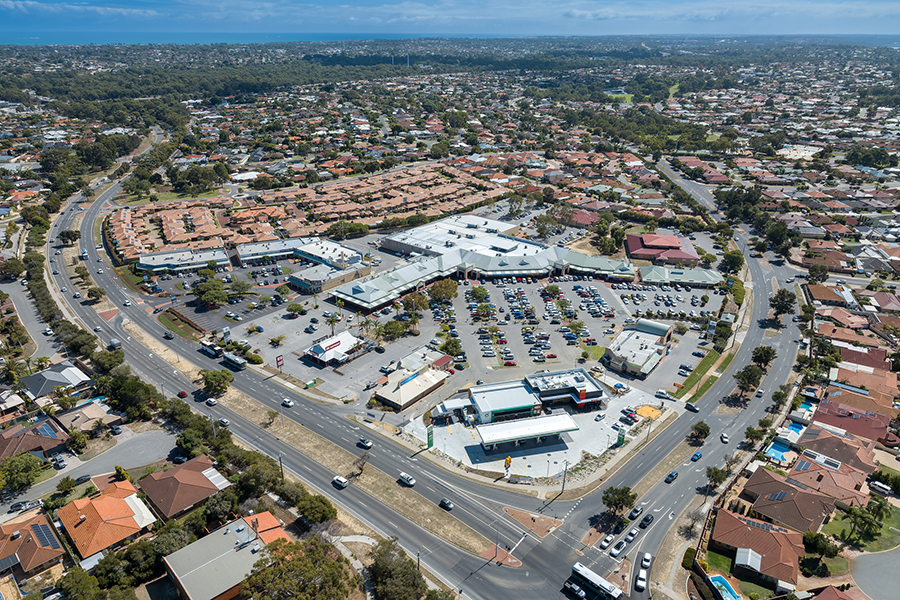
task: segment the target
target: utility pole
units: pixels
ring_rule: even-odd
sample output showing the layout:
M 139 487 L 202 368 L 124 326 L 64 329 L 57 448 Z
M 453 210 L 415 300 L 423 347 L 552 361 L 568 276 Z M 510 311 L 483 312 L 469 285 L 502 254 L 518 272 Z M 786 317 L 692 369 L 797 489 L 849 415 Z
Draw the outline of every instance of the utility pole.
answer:
M 279 461 L 281 472 L 281 478 L 283 482 L 285 478 L 283 464 L 283 454 L 279 454 Z
M 567 468 L 569 465 L 569 461 L 565 459 L 564 464 L 564 476 L 563 480 L 561 493 L 564 493 L 567 475 Z

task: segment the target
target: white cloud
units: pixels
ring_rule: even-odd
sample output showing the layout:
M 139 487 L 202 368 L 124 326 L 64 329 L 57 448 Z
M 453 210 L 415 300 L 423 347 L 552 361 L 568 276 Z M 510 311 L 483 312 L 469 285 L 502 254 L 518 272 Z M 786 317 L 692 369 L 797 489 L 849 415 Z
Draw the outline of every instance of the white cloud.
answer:
M 704 0 L 684 2 L 650 0 L 642 2 L 620 2 L 599 6 L 594 2 L 570 2 L 563 6 L 562 14 L 569 19 L 606 21 L 611 20 L 631 20 L 644 19 L 654 21 L 712 21 L 730 19 L 768 19 L 801 18 L 826 19 L 831 18 L 844 19 L 848 17 L 859 19 L 900 17 L 900 3 L 875 1 L 813 2 L 797 2 L 782 0 L 755 0 L 725 3 L 720 0 Z
M 83 4 L 55 3 L 48 3 L 31 0 L 0 0 L 0 10 L 14 11 L 27 14 L 40 13 L 52 13 L 56 14 L 71 13 L 94 14 L 106 16 L 121 16 L 149 18 L 163 16 L 163 14 L 154 10 L 126 8 L 114 6 L 94 6 Z

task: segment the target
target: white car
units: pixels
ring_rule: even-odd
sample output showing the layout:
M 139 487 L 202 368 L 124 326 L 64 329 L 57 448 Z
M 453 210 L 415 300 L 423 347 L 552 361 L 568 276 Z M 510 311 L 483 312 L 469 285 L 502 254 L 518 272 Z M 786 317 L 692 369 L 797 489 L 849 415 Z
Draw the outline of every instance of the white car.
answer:
M 727 433 L 722 433 L 720 436 L 721 441 L 726 444 L 729 443 L 729 437 Z
M 652 560 L 652 555 L 649 553 L 645 553 L 642 558 L 641 567 L 644 569 L 650 568 Z
M 103 273 L 103 269 L 98 269 L 97 272 L 98 274 L 102 274 Z
M 610 534 L 604 538 L 600 544 L 600 549 L 605 549 L 611 545 L 615 537 L 614 535 Z
M 129 300 L 125 300 L 123 304 L 123 305 L 127 307 L 127 306 L 131 306 L 131 302 Z
M 635 582 L 635 589 L 638 591 L 642 591 L 646 589 L 647 581 L 647 574 L 645 569 L 641 569 Z
M 287 399 L 283 399 L 282 405 L 286 407 L 293 407 L 294 405 L 294 401 L 286 398 Z
M 400 472 L 399 478 L 406 486 L 411 487 L 415 486 L 416 481 L 413 477 L 408 474 L 404 472 Z
M 625 541 L 629 543 L 633 541 L 637 536 L 639 533 L 639 529 L 635 528 L 633 528 L 627 535 L 625 539 Z

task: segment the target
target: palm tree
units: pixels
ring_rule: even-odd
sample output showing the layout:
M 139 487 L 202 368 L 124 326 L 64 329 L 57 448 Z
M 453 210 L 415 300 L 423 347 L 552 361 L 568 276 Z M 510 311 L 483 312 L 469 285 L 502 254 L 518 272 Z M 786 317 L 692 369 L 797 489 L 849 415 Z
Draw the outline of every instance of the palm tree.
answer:
M 851 528 L 848 538 L 852 537 L 858 530 L 860 534 L 874 531 L 877 527 L 877 523 L 873 515 L 861 508 L 851 506 L 847 512 L 841 518 L 850 522 Z
M 341 318 L 342 316 L 343 318 L 342 310 L 344 306 L 344 302 L 342 300 L 338 299 L 335 304 L 339 309 Z
M 100 376 L 95 382 L 95 394 L 102 396 L 108 396 L 111 391 L 111 387 L 112 377 L 108 376 Z
M 373 320 L 368 317 L 364 317 L 363 319 L 358 319 L 358 326 L 361 334 L 365 334 L 370 330 L 373 325 Z
M 384 335 L 384 328 L 383 324 L 379 322 L 374 324 L 372 328 L 372 333 L 374 338 L 379 344 Z
M 4 368 L 4 375 L 9 383 L 15 383 L 18 379 L 19 374 L 22 368 L 22 363 L 17 360 L 8 360 Z
M 32 360 L 30 357 L 26 357 L 22 360 L 24 360 L 26 367 L 26 369 L 30 375 L 31 371 L 31 366 Z
M 872 496 L 866 508 L 867 511 L 878 521 L 882 522 L 891 516 L 891 506 L 887 500 L 887 499 L 881 496 Z
M 336 324 L 340 322 L 340 320 L 337 315 L 332 314 L 326 318 L 326 324 L 330 325 L 331 327 L 332 336 L 334 336 L 334 332 Z
M 314 301 L 314 306 L 317 310 L 319 307 L 318 303 L 317 301 L 319 297 L 319 294 L 315 293 L 312 296 L 312 297 Z
M 35 359 L 37 369 L 40 370 L 46 369 L 50 362 L 49 357 L 44 356 L 40 356 Z

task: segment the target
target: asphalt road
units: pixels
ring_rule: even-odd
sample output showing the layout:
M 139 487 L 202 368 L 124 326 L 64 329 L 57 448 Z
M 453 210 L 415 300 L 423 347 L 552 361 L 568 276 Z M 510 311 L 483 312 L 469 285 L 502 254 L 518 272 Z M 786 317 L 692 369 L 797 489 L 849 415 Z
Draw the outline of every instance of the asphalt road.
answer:
M 43 333 L 47 326 L 39 316 L 36 307 L 25 286 L 21 285 L 21 280 L 7 281 L 3 286 L 4 291 L 9 294 L 21 322 L 37 345 L 37 349 L 32 356 L 37 357 L 45 356 L 51 357 L 58 352 L 65 352 L 65 348 L 55 336 L 49 336 Z
M 396 535 L 407 552 L 419 552 L 423 564 L 470 598 L 498 598 L 514 594 L 522 599 L 562 597 L 561 584 L 569 576 L 573 562 L 580 561 L 604 576 L 618 564 L 606 552 L 593 548 L 583 549 L 580 542 L 595 516 L 603 512 L 601 489 L 577 502 L 548 502 L 461 478 L 384 439 L 377 439 L 370 463 L 387 473 L 410 472 L 419 480 L 415 490 L 435 503 L 447 495 L 457 504 L 452 514 L 492 539 L 497 534 L 501 547 L 518 545 L 515 555 L 523 563 L 521 568 L 505 568 L 458 550 L 352 486 L 338 491 L 329 484 L 333 474 L 260 428 L 223 408 L 196 404 L 197 411 L 215 417 L 228 417 L 234 434 L 261 451 L 283 459 L 285 467 L 385 535 Z M 655 554 L 665 536 L 669 513 L 680 514 L 696 494 L 704 494 L 706 465 L 723 466 L 725 457 L 743 437 L 743 431 L 762 417 L 772 391 L 787 379 L 792 363 L 797 328 L 790 321 L 780 336 L 764 339 L 764 331 L 754 323 L 726 373 L 713 385 L 699 405 L 701 413 L 682 417 L 657 437 L 647 449 L 605 484 L 634 486 L 664 456 L 684 440 L 694 422 L 703 418 L 712 428 L 713 437 L 703 448 L 703 459 L 681 466 L 679 478 L 671 486 L 660 482 L 638 502 L 658 518 L 626 551 L 633 558 L 638 551 Z M 161 385 L 171 394 L 177 389 L 192 390 L 190 382 L 126 333 L 122 327 L 123 314 L 154 336 L 163 331 L 153 315 L 139 306 L 121 307 L 123 299 L 136 296 L 104 268 L 104 273 L 91 275 L 122 312 L 106 323 L 89 307 L 66 295 L 65 300 L 87 328 L 102 327 L 101 341 L 115 336 L 122 341 L 129 365 L 151 382 Z M 294 419 L 330 441 L 352 452 L 360 429 L 342 416 L 343 407 L 325 406 L 305 400 L 252 371 L 237 374 L 234 387 L 271 408 L 277 408 L 282 398 L 292 398 L 297 406 L 285 411 L 285 418 Z M 752 350 L 764 341 L 777 349 L 779 355 L 765 379 L 766 398 L 752 400 L 745 411 L 718 414 L 719 399 L 731 393 L 735 384 L 730 374 L 749 363 Z M 526 535 L 524 529 L 501 512 L 504 506 L 565 518 L 564 524 L 544 540 Z M 791 269 L 767 266 L 753 260 L 750 269 L 755 285 L 753 320 L 760 323 L 767 311 L 768 280 L 795 275 Z M 90 266 L 98 265 L 92 224 L 119 187 L 115 185 L 87 208 L 81 227 L 83 247 L 88 249 Z M 170 342 L 184 359 L 202 368 L 221 368 L 221 363 L 198 352 L 197 345 L 177 339 Z M 67 209 L 55 231 L 69 228 L 75 213 Z M 718 442 L 718 434 L 725 431 L 732 437 L 731 445 Z M 649 598 L 649 591 L 631 593 L 632 597 Z M 68 285 L 64 276 L 57 276 L 56 286 Z M 150 305 L 159 305 L 159 299 L 146 298 Z

